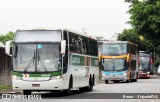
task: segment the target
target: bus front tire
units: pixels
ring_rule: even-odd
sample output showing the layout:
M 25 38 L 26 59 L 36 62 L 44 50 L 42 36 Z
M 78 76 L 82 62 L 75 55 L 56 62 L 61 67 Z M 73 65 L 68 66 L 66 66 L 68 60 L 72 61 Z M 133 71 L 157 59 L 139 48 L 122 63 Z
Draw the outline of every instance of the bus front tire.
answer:
M 108 84 L 109 81 L 107 80 L 105 80 L 105 84 Z
M 69 85 L 68 89 L 64 90 L 63 91 L 63 92 L 65 96 L 69 96 L 71 94 L 72 82 L 72 78 L 70 78 Z
M 134 82 L 137 82 L 137 79 L 134 79 Z
M 31 95 L 31 91 L 29 90 L 23 90 L 23 94 L 26 95 Z
M 129 83 L 129 80 L 126 80 L 126 83 Z

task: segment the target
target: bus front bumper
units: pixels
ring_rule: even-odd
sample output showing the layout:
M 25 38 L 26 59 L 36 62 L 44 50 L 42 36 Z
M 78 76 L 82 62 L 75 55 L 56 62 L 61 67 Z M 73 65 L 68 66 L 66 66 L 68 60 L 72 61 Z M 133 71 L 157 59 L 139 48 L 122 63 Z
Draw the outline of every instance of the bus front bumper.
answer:
M 112 74 L 108 75 L 102 75 L 102 80 L 112 80 L 110 81 L 115 80 L 123 81 L 128 79 L 127 76 L 128 75 L 119 75 Z
M 43 81 L 28 81 L 20 80 L 12 79 L 13 90 L 58 90 L 67 89 L 68 85 L 64 85 L 66 84 L 66 81 L 62 78 L 60 79 L 53 80 Z
M 150 78 L 150 74 L 148 73 L 142 73 L 144 74 L 139 74 L 139 78 Z

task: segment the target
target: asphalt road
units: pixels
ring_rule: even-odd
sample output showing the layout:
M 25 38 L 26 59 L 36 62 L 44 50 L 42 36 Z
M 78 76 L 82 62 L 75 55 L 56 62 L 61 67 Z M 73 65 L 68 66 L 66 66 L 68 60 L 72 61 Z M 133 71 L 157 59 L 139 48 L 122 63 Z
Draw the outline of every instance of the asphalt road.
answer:
M 63 94 L 47 92 L 33 92 L 32 95 L 41 95 L 41 98 L 43 99 L 33 100 L 36 102 L 67 102 L 83 102 L 81 101 L 88 102 L 99 102 L 97 101 L 106 102 L 160 102 L 160 81 L 160 77 L 158 76 L 153 76 L 149 79 L 138 79 L 138 81 L 136 82 L 132 82 L 128 83 L 122 82 L 115 83 L 111 82 L 107 84 L 103 83 L 101 83 L 95 86 L 92 92 L 86 92 L 72 91 L 72 92 L 70 96 L 64 96 Z M 8 102 L 19 102 L 21 101 L 26 102 L 30 102 L 30 100 L 21 100 L 15 99 L 17 100 L 2 100 Z M 23 95 L 22 93 L 18 93 L 14 95 Z M 149 96 L 152 95 L 149 100 L 147 97 Z M 155 99 L 154 99 L 153 99 L 154 96 Z M 159 99 L 157 99 L 155 98 L 159 98 Z M 143 98 L 144 96 L 144 100 Z

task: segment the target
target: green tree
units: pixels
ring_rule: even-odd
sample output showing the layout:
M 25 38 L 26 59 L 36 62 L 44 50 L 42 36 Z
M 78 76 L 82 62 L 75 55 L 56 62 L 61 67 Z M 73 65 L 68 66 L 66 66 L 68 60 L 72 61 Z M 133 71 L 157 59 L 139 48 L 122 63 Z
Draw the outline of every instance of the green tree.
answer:
M 156 45 L 160 44 L 160 39 L 159 41 L 160 37 L 160 0 L 145 0 L 141 1 L 137 0 L 125 0 L 125 2 L 131 3 L 131 5 L 129 11 L 128 11 L 131 16 L 130 17 L 130 21 L 128 23 L 132 25 L 133 29 L 135 29 L 135 31 L 138 35 L 142 35 L 145 39 L 151 41 L 154 45 L 158 46 Z
M 10 32 L 12 31 L 8 32 L 7 34 L 3 35 L 0 36 L 0 43 L 1 41 L 4 45 L 6 41 L 11 40 L 12 40 L 14 36 L 14 32 Z
M 148 52 L 152 51 L 152 46 L 153 46 L 148 40 L 142 39 L 141 39 L 139 35 L 136 34 L 134 29 L 126 29 L 124 30 L 123 31 L 123 32 L 119 34 L 118 39 L 118 40 L 123 41 L 129 41 L 133 43 L 138 45 L 139 46 L 139 50 L 147 51 Z
M 143 37 L 154 45 L 154 62 L 156 59 L 155 60 L 156 56 L 156 48 L 160 43 L 160 39 L 159 41 L 160 37 L 160 0 L 145 0 L 141 1 L 137 0 L 125 0 L 125 2 L 131 3 L 129 11 L 128 11 L 131 16 L 130 17 L 130 21 L 128 23 L 132 25 L 133 29 L 135 29 L 135 30 L 138 35 L 142 35 Z

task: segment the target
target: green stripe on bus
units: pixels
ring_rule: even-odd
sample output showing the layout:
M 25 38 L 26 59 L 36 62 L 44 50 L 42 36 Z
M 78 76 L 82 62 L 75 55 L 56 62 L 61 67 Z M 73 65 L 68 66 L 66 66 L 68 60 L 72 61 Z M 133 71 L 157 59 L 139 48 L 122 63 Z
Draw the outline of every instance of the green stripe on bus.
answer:
M 22 73 L 16 72 L 12 72 L 12 76 L 13 75 L 21 77 L 23 76 Z
M 55 72 L 51 73 L 51 76 L 56 76 L 61 75 L 61 71 L 57 71 L 59 72 Z
M 59 72 L 54 72 L 46 74 L 47 73 L 43 74 L 35 74 L 37 73 L 33 74 L 28 74 L 30 78 L 31 77 L 48 77 L 61 75 L 61 71 L 57 71 Z M 19 72 L 12 72 L 12 75 L 17 75 L 15 76 L 23 77 L 24 74 Z

